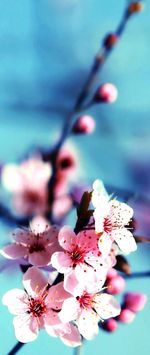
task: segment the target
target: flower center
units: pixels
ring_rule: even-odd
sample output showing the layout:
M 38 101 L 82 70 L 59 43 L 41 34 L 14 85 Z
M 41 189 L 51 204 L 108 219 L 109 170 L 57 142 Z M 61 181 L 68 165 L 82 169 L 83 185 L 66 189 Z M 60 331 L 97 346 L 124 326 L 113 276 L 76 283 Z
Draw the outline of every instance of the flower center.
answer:
M 40 252 L 45 250 L 45 247 L 41 244 L 37 242 L 37 243 L 32 244 L 29 248 L 29 253 L 31 254 L 35 252 Z
M 93 295 L 86 292 L 80 297 L 78 295 L 77 299 L 79 303 L 81 308 L 87 309 L 91 309 L 93 305 Z
M 34 317 L 39 317 L 44 313 L 46 312 L 46 307 L 45 303 L 43 299 L 39 299 L 35 300 L 36 299 L 31 298 L 29 302 L 29 313 L 32 313 Z
M 112 231 L 112 226 L 113 228 L 111 220 L 109 217 L 106 217 L 104 220 L 104 231 L 107 233 L 111 233 Z
M 74 266 L 75 266 L 80 263 L 83 263 L 84 261 L 85 252 L 82 250 L 77 246 L 75 248 L 71 253 L 71 258 L 74 264 Z
M 39 193 L 38 195 L 37 191 L 31 190 L 26 190 L 24 194 L 25 199 L 26 201 L 34 204 L 39 202 Z

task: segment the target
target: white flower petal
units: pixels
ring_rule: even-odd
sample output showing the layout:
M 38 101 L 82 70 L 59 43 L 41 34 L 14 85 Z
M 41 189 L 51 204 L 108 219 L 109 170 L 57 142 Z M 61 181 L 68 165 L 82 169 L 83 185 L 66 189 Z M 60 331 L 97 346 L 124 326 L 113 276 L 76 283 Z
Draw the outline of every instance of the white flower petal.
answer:
M 133 209 L 125 203 L 120 202 L 114 199 L 110 201 L 111 213 L 110 211 L 111 216 L 111 220 L 113 225 L 119 226 L 123 226 L 127 225 L 133 216 Z
M 94 311 L 90 310 L 83 310 L 81 313 L 81 314 L 76 323 L 77 323 L 80 334 L 86 339 L 89 340 L 93 339 L 98 333 L 99 329 L 98 327 L 98 323 L 100 318 L 99 317 Z
M 28 314 L 23 314 L 25 315 L 16 316 L 13 321 L 13 324 L 15 329 L 15 333 L 16 337 L 20 342 L 25 343 L 34 341 L 37 338 L 38 334 L 38 320 L 34 317 L 32 317 Z
M 26 272 L 23 277 L 23 283 L 24 287 L 29 295 L 33 297 L 37 296 L 43 292 L 47 285 L 47 281 L 43 274 L 39 269 L 35 267 L 30 267 Z
M 16 315 L 18 315 L 24 313 L 28 310 L 28 297 L 25 291 L 24 291 L 20 289 L 12 289 L 5 293 L 2 299 L 2 303 L 8 307 L 10 313 Z
M 120 314 L 120 306 L 116 300 L 113 296 L 107 294 L 107 293 L 103 293 L 95 296 L 95 301 L 94 308 L 102 320 L 103 319 L 107 319 L 113 317 L 114 317 Z
M 75 297 L 71 297 L 67 299 L 63 302 L 62 308 L 59 314 L 60 320 L 64 323 L 66 323 L 73 320 L 77 319 L 80 313 L 80 307 L 78 302 Z
M 117 229 L 113 230 L 112 235 L 112 236 L 122 252 L 126 254 L 130 254 L 129 253 L 137 250 L 137 245 L 135 241 L 134 237 L 133 237 L 131 232 L 125 228 L 119 228 L 121 229 Z

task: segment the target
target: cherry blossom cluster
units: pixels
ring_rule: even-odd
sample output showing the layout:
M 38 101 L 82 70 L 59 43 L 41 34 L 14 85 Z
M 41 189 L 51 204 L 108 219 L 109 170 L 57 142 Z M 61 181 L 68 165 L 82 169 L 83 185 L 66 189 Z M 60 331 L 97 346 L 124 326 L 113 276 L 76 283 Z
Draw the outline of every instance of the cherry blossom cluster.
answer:
M 114 269 L 117 255 L 122 253 L 127 254 L 136 250 L 137 246 L 134 238 L 128 228 L 129 223 L 133 216 L 133 210 L 127 204 L 120 202 L 112 196 L 108 195 L 101 181 L 96 180 L 93 185 L 93 191 L 84 193 L 88 198 L 88 204 L 84 205 L 84 197 L 79 205 L 77 222 L 74 230 L 69 226 L 59 227 L 48 223 L 44 217 L 40 216 L 34 217 L 30 224 L 29 228 L 18 228 L 11 234 L 12 242 L 0 250 L 1 254 L 7 258 L 18 260 L 20 265 L 24 264 L 26 268 L 23 278 L 23 284 L 24 290 L 18 289 L 9 290 L 3 297 L 3 302 L 14 316 L 13 322 L 16 338 L 23 343 L 30 342 L 36 339 L 40 329 L 44 328 L 50 336 L 58 337 L 68 346 L 79 346 L 83 338 L 90 340 L 98 333 L 100 327 L 109 319 L 113 319 L 122 315 L 121 307 L 113 295 L 116 281 L 119 276 Z M 86 213 L 89 217 L 85 224 L 83 221 Z
M 123 301 L 120 305 L 114 296 L 123 292 L 125 287 L 125 280 L 121 272 L 128 272 L 128 265 L 125 256 L 137 250 L 136 240 L 147 241 L 144 237 L 133 237 L 133 209 L 126 203 L 118 201 L 113 194 L 109 196 L 101 180 L 94 181 L 92 191 L 85 191 L 80 185 L 72 186 L 77 175 L 77 165 L 78 159 L 76 151 L 71 146 L 64 143 L 69 135 L 90 134 L 95 130 L 96 123 L 92 116 L 80 113 L 93 105 L 114 103 L 118 95 L 117 88 L 110 82 L 100 84 L 94 90 L 94 84 L 100 70 L 106 59 L 119 41 L 129 19 L 143 9 L 142 1 L 132 1 L 127 5 L 121 21 L 116 31 L 106 35 L 96 56 L 87 81 L 76 101 L 71 115 L 67 117 L 58 141 L 46 151 L 42 147 L 20 164 L 8 164 L 0 166 L 0 177 L 2 185 L 12 194 L 10 210 L 1 205 L 1 215 L 14 224 L 24 226 L 14 230 L 11 235 L 11 242 L 0 250 L 0 254 L 7 259 L 18 261 L 21 270 L 24 274 L 22 279 L 23 289 L 16 288 L 8 291 L 4 295 L 2 301 L 14 317 L 13 322 L 16 337 L 21 344 L 35 341 L 41 328 L 50 336 L 59 338 L 67 345 L 73 347 L 79 347 L 83 339 L 91 340 L 102 329 L 111 332 L 117 329 L 119 322 L 130 323 L 138 312 L 144 308 L 148 298 L 143 294 L 130 292 L 123 295 Z M 65 218 L 73 207 L 77 207 L 77 219 L 73 228 L 65 224 Z M 120 269 L 118 263 L 119 257 L 122 264 Z M 81 190 L 84 192 L 80 202 Z

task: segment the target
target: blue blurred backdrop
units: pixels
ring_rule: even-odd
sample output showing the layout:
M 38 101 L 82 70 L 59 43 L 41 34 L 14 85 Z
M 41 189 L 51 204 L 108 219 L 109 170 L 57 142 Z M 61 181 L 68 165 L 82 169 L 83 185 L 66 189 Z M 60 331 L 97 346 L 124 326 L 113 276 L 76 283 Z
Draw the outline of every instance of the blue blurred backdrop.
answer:
M 0 162 L 10 162 L 14 161 L 33 145 L 50 145 L 56 136 L 65 116 L 69 113 L 80 90 L 86 78 L 94 56 L 98 49 L 102 38 L 107 33 L 114 30 L 119 23 L 126 1 L 106 0 L 0 0 L 0 7 L 0 153 Z M 119 88 L 119 98 L 115 104 L 96 106 L 86 112 L 91 114 L 96 118 L 97 129 L 94 135 L 71 139 L 80 153 L 80 164 L 82 164 L 80 179 L 90 181 L 98 177 L 102 178 L 107 184 L 133 191 L 148 198 L 146 204 L 138 198 L 138 214 L 143 217 L 142 224 L 143 232 L 150 236 L 150 209 L 148 200 L 150 196 L 150 67 L 150 48 L 149 44 L 150 24 L 150 4 L 147 0 L 145 11 L 134 17 L 128 26 L 120 42 L 105 65 L 99 77 L 99 83 L 112 82 Z M 128 326 L 120 326 L 116 333 L 111 335 L 101 332 L 95 340 L 85 344 L 85 355 L 97 354 L 130 355 L 150 355 L 149 330 L 149 314 L 150 308 L 148 304 L 144 311 L 140 313 L 134 323 Z M 72 355 L 72 350 L 62 345 L 59 340 L 49 337 L 42 331 L 37 341 L 26 345 L 20 350 L 20 355 L 49 354 L 57 353 Z M 0 330 L 0 355 L 6 355 L 16 342 L 10 316 L 5 308 L 1 305 Z M 129 258 L 134 271 L 148 270 L 150 265 L 149 260 L 150 247 L 141 245 L 137 252 Z M 8 289 L 21 286 L 21 275 L 10 268 L 8 273 L 0 273 L 0 292 L 1 296 Z M 149 293 L 149 278 L 131 280 L 127 281 L 127 289 Z M 6 240 L 8 229 L 1 224 L 1 245 Z

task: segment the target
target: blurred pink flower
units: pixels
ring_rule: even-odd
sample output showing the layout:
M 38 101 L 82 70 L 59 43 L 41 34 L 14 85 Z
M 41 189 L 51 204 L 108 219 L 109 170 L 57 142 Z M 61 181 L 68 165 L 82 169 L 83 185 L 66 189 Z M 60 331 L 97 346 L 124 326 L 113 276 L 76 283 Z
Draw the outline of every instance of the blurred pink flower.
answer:
M 73 132 L 75 133 L 82 134 L 89 134 L 93 133 L 93 132 L 95 129 L 95 121 L 93 117 L 88 115 L 82 115 L 84 116 L 80 116 L 77 120 L 73 128 Z
M 13 239 L 13 243 L 4 247 L 0 252 L 4 257 L 12 259 L 19 259 L 23 257 L 26 258 L 31 265 L 39 266 L 45 266 L 50 264 L 52 255 L 56 250 L 60 250 L 60 247 L 58 243 L 58 226 L 50 226 L 44 218 L 40 217 L 36 217 L 31 221 L 29 229 L 16 229 L 12 235 Z
M 136 313 L 137 312 L 141 311 L 145 306 L 145 305 L 147 302 L 147 296 L 145 294 L 133 292 L 132 292 L 125 294 L 124 299 L 124 303 L 125 307 Z
M 135 317 L 135 313 L 130 310 L 131 309 L 124 308 L 123 310 L 122 308 L 120 315 L 118 317 L 119 321 L 123 323 L 132 323 L 132 321 L 133 321 Z
M 20 166 L 14 165 L 8 165 L 4 166 L 2 173 L 2 182 L 4 186 L 13 194 L 13 206 L 18 214 L 23 215 L 30 215 L 44 213 L 47 208 L 47 184 L 49 179 L 51 175 L 51 169 L 50 164 L 44 162 L 38 158 L 34 158 L 27 160 L 20 164 Z
M 106 281 L 106 286 L 108 287 L 107 292 L 111 294 L 118 294 L 122 292 L 123 292 L 123 291 L 125 287 L 125 283 L 126 285 L 124 278 L 120 275 L 119 274 L 114 277 L 110 278 Z
M 53 214 L 55 218 L 62 218 L 66 216 L 68 214 L 72 207 L 72 200 L 70 196 L 66 195 L 63 195 L 55 199 L 54 203 L 53 204 Z
M 52 328 L 55 333 L 51 335 L 64 337 L 62 336 L 66 333 L 70 333 L 70 326 L 67 324 L 63 324 L 63 330 L 59 316 L 59 312 L 62 306 L 63 301 L 69 296 L 63 287 L 63 282 L 49 288 L 47 281 L 41 271 L 34 267 L 30 267 L 23 277 L 23 284 L 25 291 L 18 289 L 13 289 L 7 292 L 3 297 L 2 301 L 4 305 L 8 306 L 9 312 L 15 315 L 13 322 L 15 330 L 16 337 L 19 341 L 24 343 L 33 341 L 37 338 L 38 334 L 40 328 L 44 328 L 49 334 Z
M 118 323 L 116 319 L 111 318 L 109 319 L 104 323 L 103 328 L 104 329 L 109 332 L 114 332 L 116 331 L 118 327 Z

